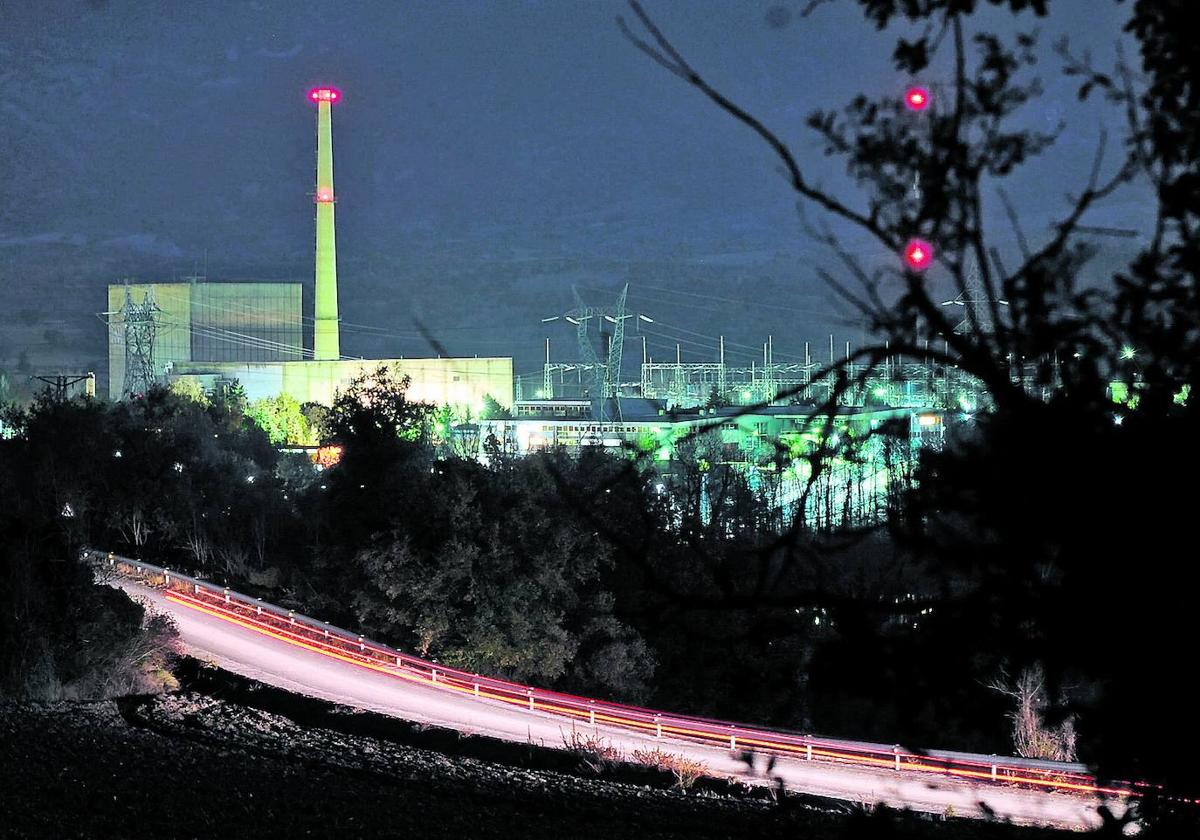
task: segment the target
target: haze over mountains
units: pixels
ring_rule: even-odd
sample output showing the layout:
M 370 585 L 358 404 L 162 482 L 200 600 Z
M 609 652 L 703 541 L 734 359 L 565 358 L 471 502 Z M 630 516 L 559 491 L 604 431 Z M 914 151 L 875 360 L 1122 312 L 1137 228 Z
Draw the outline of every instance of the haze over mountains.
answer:
M 571 331 L 539 321 L 572 306 L 572 283 L 600 304 L 630 281 L 632 306 L 659 321 L 648 340 L 652 354 L 673 357 L 676 338 L 689 358 L 712 358 L 718 333 L 731 337 L 730 352 L 748 364 L 767 334 L 776 335 L 777 359 L 797 355 L 832 330 L 857 342 L 862 330 L 813 274 L 829 257 L 804 236 L 790 195 L 769 154 L 749 133 L 627 44 L 613 22 L 623 3 L 441 3 L 433 5 L 216 2 L 158 14 L 147 6 L 52 0 L 7 11 L 0 47 L 0 166 L 7 200 L 0 207 L 0 287 L 12 311 L 0 330 L 0 366 L 10 367 L 21 349 L 60 365 L 95 366 L 104 354 L 104 286 L 125 277 L 158 281 L 198 273 L 214 279 L 266 278 L 311 281 L 313 115 L 303 93 L 314 82 L 333 82 L 346 94 L 333 113 L 344 353 L 367 356 L 435 353 L 413 324 L 419 319 L 451 354 L 514 355 L 518 372 L 536 370 L 547 334 L 560 361 L 575 358 Z M 851 187 L 802 127 L 809 110 L 899 86 L 888 58 L 891 41 L 864 25 L 854 4 L 835 4 L 801 18 L 802 3 L 695 3 L 650 5 L 661 26 L 708 76 L 792 142 L 816 180 L 847 194 Z M 1083 182 L 1097 136 L 1096 108 L 1052 104 L 1031 107 L 1031 126 L 1070 124 L 1052 155 L 1034 166 L 1014 196 L 1031 231 L 1043 231 L 1069 189 Z M 1051 93 L 1065 85 L 1047 46 L 1079 14 L 1039 21 L 1047 64 L 1039 69 Z M 1123 226 L 1140 197 L 1134 189 L 1098 209 L 1094 223 Z M 871 266 L 891 257 L 849 230 L 843 232 Z M 1133 245 L 1109 241 L 1097 274 L 1120 262 Z M 1095 11 L 1096 31 L 1114 31 L 1121 9 Z M 1112 48 L 1072 31 L 1102 59 Z M 852 62 L 854 73 L 829 73 Z

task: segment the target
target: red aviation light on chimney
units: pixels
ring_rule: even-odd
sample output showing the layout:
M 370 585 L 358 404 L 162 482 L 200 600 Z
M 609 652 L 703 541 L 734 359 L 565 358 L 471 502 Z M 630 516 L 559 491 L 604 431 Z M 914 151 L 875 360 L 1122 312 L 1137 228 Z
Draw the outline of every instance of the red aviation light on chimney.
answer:
M 315 102 L 328 102 L 332 103 L 337 102 L 340 98 L 341 94 L 339 90 L 332 88 L 315 88 L 309 91 L 309 98 Z
M 915 237 L 907 243 L 903 253 L 904 260 L 907 268 L 913 271 L 923 271 L 931 265 L 933 258 L 933 247 L 926 241 Z
M 914 86 L 905 91 L 904 102 L 907 108 L 913 111 L 923 111 L 928 108 L 931 99 L 929 91 L 922 87 Z
M 335 200 L 334 195 L 332 190 L 327 188 L 319 188 L 314 196 L 315 203 L 333 203 Z

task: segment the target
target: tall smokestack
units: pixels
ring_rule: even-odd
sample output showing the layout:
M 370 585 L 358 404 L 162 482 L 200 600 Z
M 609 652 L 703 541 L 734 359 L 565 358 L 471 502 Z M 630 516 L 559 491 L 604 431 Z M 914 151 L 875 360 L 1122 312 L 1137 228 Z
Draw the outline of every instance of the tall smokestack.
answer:
M 332 88 L 316 88 L 309 92 L 309 99 L 317 104 L 317 164 L 315 200 L 316 208 L 315 308 L 314 343 L 314 360 L 336 360 L 340 358 L 336 265 L 332 137 L 331 126 L 331 105 L 340 100 L 340 91 Z

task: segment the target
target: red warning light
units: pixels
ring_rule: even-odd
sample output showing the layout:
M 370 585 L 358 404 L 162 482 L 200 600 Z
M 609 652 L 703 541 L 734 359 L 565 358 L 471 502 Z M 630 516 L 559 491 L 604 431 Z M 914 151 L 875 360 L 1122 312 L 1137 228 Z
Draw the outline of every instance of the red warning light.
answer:
M 904 99 L 905 104 L 910 110 L 917 111 L 924 111 L 929 105 L 931 97 L 927 89 L 915 86 L 908 89 L 905 94 Z
M 903 256 L 908 269 L 915 271 L 921 271 L 929 267 L 933 259 L 933 248 L 927 241 L 915 238 L 909 241 L 905 247 Z
M 309 98 L 315 102 L 328 102 L 333 103 L 340 99 L 340 91 L 332 88 L 315 88 L 309 91 Z
M 334 203 L 334 195 L 332 190 L 325 188 L 317 189 L 315 196 L 315 203 Z

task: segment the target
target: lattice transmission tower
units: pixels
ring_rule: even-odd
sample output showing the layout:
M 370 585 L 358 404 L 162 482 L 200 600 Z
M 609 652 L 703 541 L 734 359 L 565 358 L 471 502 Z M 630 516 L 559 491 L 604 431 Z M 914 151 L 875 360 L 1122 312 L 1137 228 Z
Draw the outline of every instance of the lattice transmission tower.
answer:
M 118 313 L 122 318 L 125 347 L 125 371 L 121 399 L 144 394 L 156 383 L 158 378 L 154 360 L 154 351 L 158 322 L 158 315 L 162 310 L 156 303 L 153 287 L 148 288 L 141 302 L 134 303 L 131 289 L 127 286 L 125 290 L 125 299 L 123 307 Z
M 996 326 L 992 315 L 993 307 L 1008 306 L 1008 300 L 989 298 L 983 283 L 979 266 L 974 257 L 970 257 L 962 292 L 953 299 L 943 302 L 943 306 L 955 305 L 964 307 L 963 319 L 953 328 L 956 334 L 976 333 L 986 335 L 994 333 Z
M 563 315 L 542 319 L 543 324 L 562 319 L 575 326 L 579 357 L 577 368 L 588 371 L 590 382 L 590 397 L 599 405 L 599 419 L 603 421 L 620 419 L 620 409 L 618 400 L 625 334 L 625 320 L 634 316 L 626 311 L 628 283 L 618 295 L 615 306 L 591 306 L 584 303 L 577 290 L 573 289 L 576 306 Z M 543 390 L 548 392 L 552 385 L 550 378 L 551 365 L 547 354 Z

